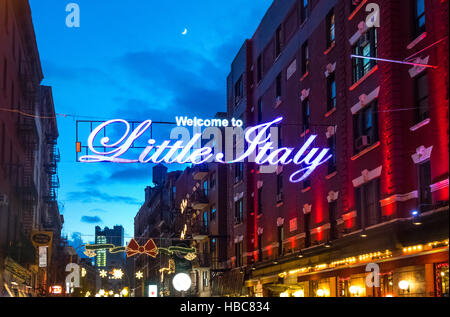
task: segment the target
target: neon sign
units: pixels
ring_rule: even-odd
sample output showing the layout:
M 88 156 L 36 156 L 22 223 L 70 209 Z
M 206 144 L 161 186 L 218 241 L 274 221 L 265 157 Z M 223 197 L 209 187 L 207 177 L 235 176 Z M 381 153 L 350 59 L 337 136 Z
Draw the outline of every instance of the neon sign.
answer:
M 137 158 L 132 159 L 124 157 L 134 143 L 153 125 L 151 120 L 144 121 L 131 131 L 130 125 L 126 120 L 116 119 L 104 122 L 97 126 L 88 137 L 88 148 L 92 154 L 80 157 L 79 161 L 85 163 L 107 162 L 118 163 L 152 163 L 157 164 L 162 163 L 171 164 L 175 163 L 182 164 L 190 163 L 197 165 L 212 161 L 225 164 L 230 164 L 248 161 L 261 165 L 284 165 L 293 164 L 301 167 L 290 175 L 290 181 L 294 183 L 302 181 L 308 177 L 314 170 L 332 157 L 328 148 L 319 148 L 311 146 L 318 135 L 311 135 L 298 149 L 289 147 L 278 147 L 277 143 L 272 140 L 272 129 L 284 119 L 280 117 L 272 121 L 247 128 L 243 136 L 247 146 L 241 146 L 242 151 L 237 151 L 236 156 L 229 161 L 222 151 L 217 151 L 216 146 L 198 146 L 203 133 L 194 133 L 193 137 L 187 140 L 164 140 L 160 145 L 156 145 L 156 140 L 151 138 L 147 141 L 147 145 Z M 107 135 L 98 140 L 105 151 L 98 151 L 94 145 L 99 133 L 109 126 L 118 124 L 126 126 L 125 132 L 113 143 Z

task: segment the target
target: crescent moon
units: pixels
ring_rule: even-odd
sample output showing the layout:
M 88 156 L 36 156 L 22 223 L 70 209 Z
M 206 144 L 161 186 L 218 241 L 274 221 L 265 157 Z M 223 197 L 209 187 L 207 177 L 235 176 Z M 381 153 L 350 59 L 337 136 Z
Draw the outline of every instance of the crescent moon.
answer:
M 188 31 L 186 27 L 185 29 L 182 33 L 182 35 L 186 35 Z

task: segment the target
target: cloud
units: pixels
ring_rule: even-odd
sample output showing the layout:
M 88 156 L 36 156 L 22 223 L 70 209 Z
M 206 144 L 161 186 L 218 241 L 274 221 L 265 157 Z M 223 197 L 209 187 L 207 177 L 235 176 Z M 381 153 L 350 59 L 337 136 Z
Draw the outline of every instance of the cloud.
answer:
M 102 222 L 101 218 L 100 218 L 97 216 L 82 216 L 81 221 L 87 223 L 91 224 L 100 223 Z
M 107 211 L 101 208 L 96 208 L 89 210 L 89 212 L 96 213 L 96 212 L 100 212 L 102 213 L 107 212 Z
M 69 192 L 67 195 L 67 200 L 75 201 L 85 203 L 120 203 L 134 205 L 140 205 L 141 202 L 134 198 L 126 196 L 115 195 L 111 195 L 100 191 L 96 189 L 90 189 L 90 190 L 74 192 Z

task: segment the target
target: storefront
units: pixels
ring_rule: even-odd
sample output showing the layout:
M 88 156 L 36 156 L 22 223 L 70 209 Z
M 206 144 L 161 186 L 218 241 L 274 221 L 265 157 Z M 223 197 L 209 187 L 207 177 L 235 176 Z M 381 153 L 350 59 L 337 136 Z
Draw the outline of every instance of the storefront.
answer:
M 5 269 L 4 271 L 3 282 L 4 294 L 1 294 L 1 296 L 12 297 L 32 297 L 32 283 L 33 281 L 31 272 L 20 265 L 9 257 L 6 257 L 4 265 Z
M 388 250 L 359 255 L 336 260 L 330 263 L 323 263 L 289 270 L 268 276 L 262 276 L 246 281 L 246 286 L 252 296 L 277 297 L 449 297 L 449 265 L 448 240 L 437 242 L 433 242 L 423 245 L 416 245 L 392 252 Z

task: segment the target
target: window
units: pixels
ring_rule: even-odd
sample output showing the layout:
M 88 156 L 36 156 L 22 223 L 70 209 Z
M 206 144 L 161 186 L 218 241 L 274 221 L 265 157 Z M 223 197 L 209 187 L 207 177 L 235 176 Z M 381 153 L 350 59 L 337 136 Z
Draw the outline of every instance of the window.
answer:
M 421 122 L 429 117 L 429 109 L 428 96 L 429 92 L 428 85 L 428 77 L 426 71 L 425 73 L 414 79 L 414 86 L 415 102 L 416 114 L 415 123 Z
M 306 41 L 302 46 L 302 74 L 305 75 L 309 70 L 310 57 L 309 52 L 308 42 Z
M 278 250 L 278 254 L 279 256 L 283 255 L 284 251 L 283 243 L 284 237 L 284 226 L 278 226 L 277 237 L 278 235 L 278 246 L 279 244 Z
M 203 226 L 206 230 L 208 227 L 208 211 L 205 211 L 203 214 Z
M 413 37 L 415 38 L 417 37 L 426 31 L 425 10 L 425 0 L 414 0 L 413 9 L 414 9 L 413 18 Z
M 212 205 L 211 209 L 210 220 L 212 221 L 216 219 L 216 209 L 215 205 Z
M 213 189 L 215 187 L 216 183 L 216 172 L 212 172 L 210 176 L 210 189 Z
M 276 98 L 277 100 L 281 98 L 282 94 L 282 74 L 280 73 L 276 78 Z
M 242 259 L 243 253 L 243 243 L 241 242 L 237 243 L 235 243 L 235 251 L 236 263 L 236 267 L 241 267 L 243 264 L 243 257 Z
M 203 183 L 203 191 L 205 196 L 207 196 L 208 192 L 208 183 L 206 179 Z
M 381 218 L 380 205 L 379 203 L 380 197 L 379 179 L 375 179 L 355 189 L 355 197 L 357 213 L 357 222 L 359 227 L 363 229 L 369 226 L 374 225 L 380 222 Z
M 302 24 L 309 16 L 309 0 L 301 0 L 301 18 Z
M 277 175 L 277 198 L 276 196 L 277 203 L 283 201 L 283 174 L 281 173 Z
M 260 82 L 262 79 L 262 57 L 260 54 L 257 59 L 257 82 Z
M 418 165 L 419 181 L 419 199 L 420 211 L 428 210 L 431 205 L 432 201 L 431 196 L 431 187 L 430 189 L 431 181 L 431 165 L 429 160 L 425 162 Z
M 282 34 L 281 26 L 279 26 L 276 31 L 275 42 L 275 50 L 276 48 L 275 56 L 277 57 L 281 54 L 282 44 L 281 42 Z
M 355 55 L 367 57 L 377 57 L 377 32 L 375 27 L 372 27 L 362 35 L 356 44 L 353 48 L 353 54 Z M 376 60 L 367 59 L 361 58 L 353 58 L 353 81 L 354 83 L 361 79 L 365 75 L 376 65 Z
M 235 84 L 235 105 L 237 105 L 241 100 L 243 96 L 243 77 L 241 76 Z
M 329 111 L 336 107 L 336 86 L 335 75 L 336 74 L 332 73 L 327 77 L 327 111 Z
M 337 202 L 336 200 L 329 203 L 329 213 L 330 231 L 329 238 L 330 240 L 334 240 L 338 238 L 337 231 L 337 224 L 336 220 L 337 214 Z
M 258 261 L 262 261 L 263 260 L 263 256 L 262 239 L 262 234 L 259 234 L 258 237 Z
M 209 284 L 208 273 L 207 271 L 203 271 L 202 274 L 202 278 L 203 290 L 207 290 L 205 289 L 207 288 Z
M 333 10 L 331 10 L 327 16 L 326 21 L 326 35 L 327 47 L 331 47 L 331 46 L 335 41 L 335 15 Z
M 303 129 L 303 133 L 310 129 L 310 109 L 309 98 L 307 98 L 303 100 L 302 105 L 302 117 Z
M 337 163 L 336 154 L 336 134 L 334 134 L 329 138 L 328 139 L 328 148 L 330 149 L 330 153 L 332 156 L 328 161 L 328 174 L 330 174 L 336 171 L 336 161 Z
M 377 104 L 376 100 L 370 104 L 364 107 L 364 108 L 354 115 L 354 153 L 356 154 L 360 152 L 369 146 L 376 143 L 379 139 L 378 134 L 378 123 Z
M 311 245 L 310 232 L 310 213 L 306 213 L 305 215 L 304 213 L 304 224 L 305 242 L 305 247 L 309 247 Z
M 240 162 L 235 164 L 235 183 L 237 183 L 243 180 L 243 166 L 244 168 L 243 162 Z
M 242 223 L 243 219 L 243 201 L 244 200 L 240 199 L 235 202 L 235 224 L 239 224 Z
M 262 123 L 262 117 L 263 113 L 262 104 L 262 99 L 259 99 L 258 102 L 258 123 Z
M 258 188 L 258 215 L 262 214 L 263 212 L 263 202 L 262 204 L 263 199 L 262 195 L 263 189 L 263 187 L 259 187 L 261 188 Z

